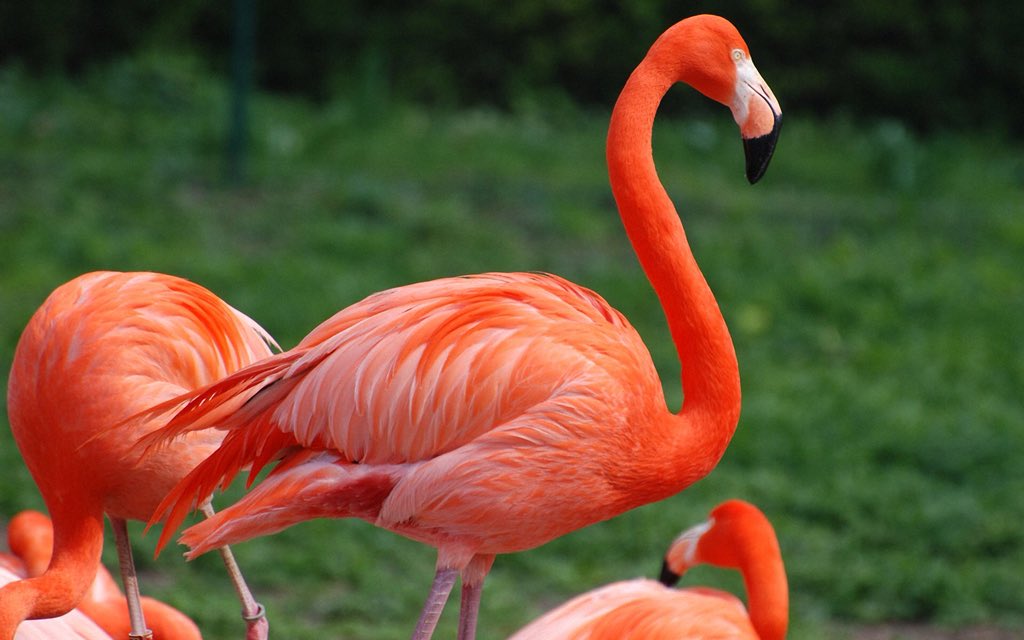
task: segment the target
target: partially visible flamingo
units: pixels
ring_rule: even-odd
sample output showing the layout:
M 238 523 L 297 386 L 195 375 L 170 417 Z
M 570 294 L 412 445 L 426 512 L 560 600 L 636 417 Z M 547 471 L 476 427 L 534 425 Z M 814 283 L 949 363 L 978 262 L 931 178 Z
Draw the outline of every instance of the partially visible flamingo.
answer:
M 741 500 L 729 500 L 712 510 L 709 520 L 682 533 L 672 544 L 665 557 L 660 582 L 642 579 L 614 583 L 579 596 L 542 616 L 513 635 L 509 640 L 705 640 L 729 638 L 735 640 L 784 640 L 788 625 L 788 592 L 786 575 L 777 538 L 769 521 L 757 507 Z M 688 569 L 702 563 L 739 570 L 743 576 L 749 605 L 746 609 L 742 602 L 730 593 L 701 587 L 676 590 L 671 588 Z
M 0 640 L 10 640 L 23 620 L 61 615 L 77 605 L 93 583 L 103 544 L 103 518 L 105 513 L 113 526 L 132 617 L 132 638 L 149 637 L 142 616 L 125 519 L 148 520 L 165 494 L 220 443 L 220 434 L 202 434 L 182 440 L 155 455 L 141 455 L 132 449 L 138 439 L 158 425 L 124 421 L 148 406 L 212 382 L 271 353 L 267 332 L 201 286 L 177 277 L 152 273 L 95 272 L 83 275 L 57 288 L 31 318 L 17 345 L 8 386 L 8 408 L 12 434 L 53 518 L 54 535 L 52 561 L 42 574 L 0 587 Z M 250 638 L 266 638 L 267 624 L 228 553 L 224 555 L 243 603 Z
M 33 539 L 38 521 L 34 515 L 23 517 L 19 514 L 11 522 L 8 528 L 8 545 L 10 553 L 0 552 L 0 587 L 10 582 L 21 580 L 29 576 L 31 570 L 45 570 L 46 561 L 38 557 L 38 546 Z M 80 610 L 76 608 L 59 617 L 27 621 L 20 626 L 15 636 L 15 640 L 71 640 L 75 639 L 96 640 L 111 640 L 111 636 Z M 26 514 L 38 514 L 48 522 L 48 519 L 37 512 L 22 512 Z M 44 537 L 42 544 L 48 543 Z
M 35 577 L 43 574 L 49 564 L 52 551 L 53 529 L 50 519 L 43 513 L 27 509 L 15 515 L 7 525 L 8 548 L 24 563 L 26 577 Z M 100 564 L 92 584 L 76 608 L 87 616 L 113 638 L 127 638 L 131 631 L 127 599 L 104 566 Z M 139 602 L 147 625 L 153 633 L 153 640 L 199 640 L 202 636 L 194 622 L 178 610 L 156 599 L 142 596 Z
M 27 621 L 19 627 L 14 640 L 112 640 L 111 636 L 81 611 L 77 609 L 72 609 L 63 615 L 47 619 Z M 9 583 L 25 579 L 24 567 L 16 557 L 0 553 L 0 587 Z
M 274 472 L 237 504 L 184 532 L 190 558 L 219 546 L 267 534 L 315 517 L 357 517 L 438 549 L 437 571 L 413 637 L 429 638 L 457 577 L 463 579 L 459 638 L 474 636 L 481 587 L 496 555 L 532 548 L 569 532 L 677 493 L 715 468 L 736 427 L 740 406 L 740 385 L 734 348 L 718 306 L 696 263 L 675 210 L 656 174 L 651 147 L 653 121 L 661 98 L 675 82 L 684 82 L 731 108 L 747 150 L 747 178 L 753 183 L 763 175 L 774 149 L 781 113 L 778 103 L 752 63 L 746 43 L 727 20 L 706 14 L 681 21 L 662 35 L 630 77 L 613 111 L 606 149 L 612 188 L 629 238 L 661 302 L 681 360 L 685 401 L 678 416 L 667 409 L 661 384 L 644 343 L 625 318 L 594 292 L 549 274 L 495 273 L 425 282 L 381 292 L 343 310 L 313 330 L 297 347 L 244 369 L 216 383 L 155 407 L 146 417 L 178 412 L 164 428 L 143 440 L 150 445 L 213 427 L 229 431 L 221 446 L 168 496 L 158 512 L 169 516 L 159 545 L 163 545 L 193 504 L 251 464 L 250 482 L 269 461 L 281 459 Z

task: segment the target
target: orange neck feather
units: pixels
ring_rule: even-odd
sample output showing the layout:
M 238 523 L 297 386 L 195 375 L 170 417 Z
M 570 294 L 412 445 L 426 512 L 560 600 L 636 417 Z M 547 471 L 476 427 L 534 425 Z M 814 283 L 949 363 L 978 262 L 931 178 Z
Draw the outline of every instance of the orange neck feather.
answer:
M 738 421 L 740 402 L 739 374 L 734 348 L 719 307 L 692 254 L 681 221 L 656 172 L 652 150 L 653 123 L 660 101 L 674 82 L 695 75 L 702 56 L 688 56 L 680 50 L 699 39 L 677 37 L 659 40 L 629 79 L 613 110 L 607 144 L 607 158 L 611 186 L 626 230 L 640 262 L 661 302 L 681 363 L 681 373 L 685 399 L 679 419 L 687 424 L 674 430 L 679 441 L 676 450 L 686 455 L 685 461 L 674 461 L 673 482 L 688 484 L 710 472 L 726 449 Z M 676 63 L 675 71 L 667 70 L 665 48 L 672 49 Z
M 63 526 L 56 529 L 57 533 L 54 540 L 54 552 L 49 566 L 41 576 L 9 583 L 0 589 L 0 639 L 6 640 L 12 638 L 18 625 L 25 619 L 47 618 L 62 615 L 75 607 L 89 588 L 99 565 L 103 542 L 103 517 L 100 511 L 94 515 L 73 517 Z M 62 516 L 58 513 L 53 513 L 55 522 Z
M 755 509 L 745 509 L 732 515 L 714 514 L 715 522 L 713 528 L 700 539 L 696 561 L 721 567 L 738 569 L 743 576 L 746 592 L 750 619 L 761 640 L 781 640 L 785 637 L 788 625 L 788 590 L 787 579 L 779 545 L 773 528 L 765 516 Z

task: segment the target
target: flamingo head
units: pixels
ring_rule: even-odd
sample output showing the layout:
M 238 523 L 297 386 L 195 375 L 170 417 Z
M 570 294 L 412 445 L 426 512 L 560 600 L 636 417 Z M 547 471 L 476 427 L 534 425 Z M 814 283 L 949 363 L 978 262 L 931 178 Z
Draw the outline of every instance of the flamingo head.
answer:
M 49 564 L 53 545 L 53 528 L 50 518 L 46 515 L 40 512 L 32 510 L 21 511 L 11 519 L 8 525 L 8 546 L 12 553 L 19 557 L 25 564 L 29 576 L 37 576 L 43 573 Z
M 745 501 L 733 499 L 724 502 L 713 509 L 708 520 L 686 530 L 675 539 L 666 554 L 663 564 L 660 581 L 667 586 L 673 586 L 688 569 L 698 564 L 708 564 L 720 567 L 742 569 L 745 562 L 760 551 L 759 546 L 774 544 L 774 534 L 764 531 L 767 521 L 763 514 L 753 505 Z
M 781 108 L 770 88 L 760 75 L 750 58 L 743 50 L 737 48 L 730 53 L 736 64 L 736 81 L 734 93 L 730 106 L 735 120 L 740 128 L 746 160 L 746 172 L 749 183 L 754 184 L 763 176 L 773 155 L 781 126 Z
M 764 174 L 774 152 L 781 124 L 781 108 L 777 99 L 753 63 L 747 45 L 735 27 L 723 18 L 711 15 L 698 15 L 681 21 L 662 35 L 650 51 L 658 60 L 657 64 L 669 77 L 672 82 L 684 82 L 710 98 L 729 107 L 740 130 L 746 158 L 746 175 L 751 184 L 756 183 Z
M 708 520 L 683 531 L 673 542 L 663 561 L 659 579 L 661 583 L 669 587 L 674 586 L 688 569 L 700 563 L 701 559 L 698 555 L 698 546 L 702 537 L 716 525 L 713 517 Z

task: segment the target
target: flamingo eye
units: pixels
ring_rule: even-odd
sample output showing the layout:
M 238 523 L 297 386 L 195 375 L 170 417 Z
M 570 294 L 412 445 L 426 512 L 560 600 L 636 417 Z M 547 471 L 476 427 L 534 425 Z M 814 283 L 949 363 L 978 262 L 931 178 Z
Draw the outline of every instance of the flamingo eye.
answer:
M 745 55 L 742 49 L 735 49 L 730 53 L 733 59 L 738 62 L 744 59 Z

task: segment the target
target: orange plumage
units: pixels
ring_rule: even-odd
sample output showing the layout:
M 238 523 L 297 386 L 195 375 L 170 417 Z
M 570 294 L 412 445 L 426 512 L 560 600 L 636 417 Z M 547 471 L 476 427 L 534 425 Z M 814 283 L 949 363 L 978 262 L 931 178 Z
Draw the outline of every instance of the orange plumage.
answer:
M 52 552 L 53 534 L 52 523 L 46 515 L 36 511 L 26 510 L 15 515 L 7 525 L 8 546 L 13 554 L 23 563 L 24 571 L 19 577 L 35 577 L 43 574 L 49 564 Z M 93 582 L 74 610 L 86 616 L 113 638 L 128 638 L 130 631 L 130 624 L 127 600 L 106 568 L 100 563 Z M 147 625 L 153 633 L 153 640 L 199 640 L 202 636 L 193 621 L 176 609 L 155 599 L 143 596 L 141 603 Z M 57 635 L 59 639 L 69 635 Z M 23 635 L 19 629 L 18 638 Z
M 626 230 L 663 307 L 681 359 L 685 402 L 678 415 L 667 409 L 658 375 L 636 330 L 596 293 L 550 274 L 486 274 L 421 283 L 381 292 L 343 310 L 312 331 L 298 346 L 199 390 L 155 407 L 146 417 L 178 411 L 164 429 L 144 439 L 151 445 L 214 427 L 228 431 L 222 446 L 169 495 L 159 513 L 170 513 L 161 544 L 193 504 L 251 464 L 250 482 L 266 463 L 281 460 L 274 472 L 236 505 L 186 531 L 182 539 L 195 555 L 220 545 L 270 533 L 313 517 L 356 517 L 438 548 L 438 571 L 414 637 L 429 638 L 456 576 L 461 575 L 464 595 L 459 638 L 472 638 L 481 584 L 496 554 L 531 548 L 563 534 L 674 494 L 711 471 L 725 450 L 738 421 L 740 394 L 735 353 L 720 311 L 692 255 L 676 211 L 657 178 L 649 143 L 659 99 L 679 80 L 730 106 L 748 146 L 748 178 L 758 180 L 770 159 L 781 111 L 750 61 L 745 43 L 729 22 L 713 16 L 697 16 L 673 26 L 656 43 L 629 80 L 613 112 L 608 141 L 609 176 Z
M 708 588 L 696 587 L 676 590 L 661 582 L 643 579 L 614 583 L 579 596 L 539 618 L 512 636 L 512 640 L 784 640 L 788 624 L 788 594 L 785 571 L 776 535 L 767 518 L 753 504 L 731 499 L 712 510 L 710 521 L 687 530 L 675 540 L 666 556 L 662 582 L 673 582 L 689 568 L 702 563 L 739 570 L 743 575 L 750 609 L 732 594 Z
M 71 609 L 61 616 L 44 619 L 27 621 L 20 625 L 15 636 L 15 640 L 112 640 L 112 637 L 79 609 Z M 26 576 L 24 568 L 15 557 L 0 553 L 0 586 L 23 580 Z
M 151 405 L 209 383 L 270 354 L 267 334 L 256 324 L 196 283 L 163 274 L 99 272 L 82 275 L 55 289 L 32 317 L 17 344 L 8 387 L 8 407 L 12 434 L 53 518 L 54 538 L 52 562 L 42 574 L 0 587 L 0 640 L 10 640 L 22 619 L 57 616 L 76 606 L 93 582 L 103 545 L 103 518 L 106 513 L 114 527 L 122 557 L 122 568 L 131 583 L 135 579 L 124 529 L 125 519 L 148 520 L 165 494 L 216 447 L 222 436 L 217 433 L 193 434 L 163 449 L 159 455 L 142 455 L 132 447 L 157 424 L 126 420 Z

